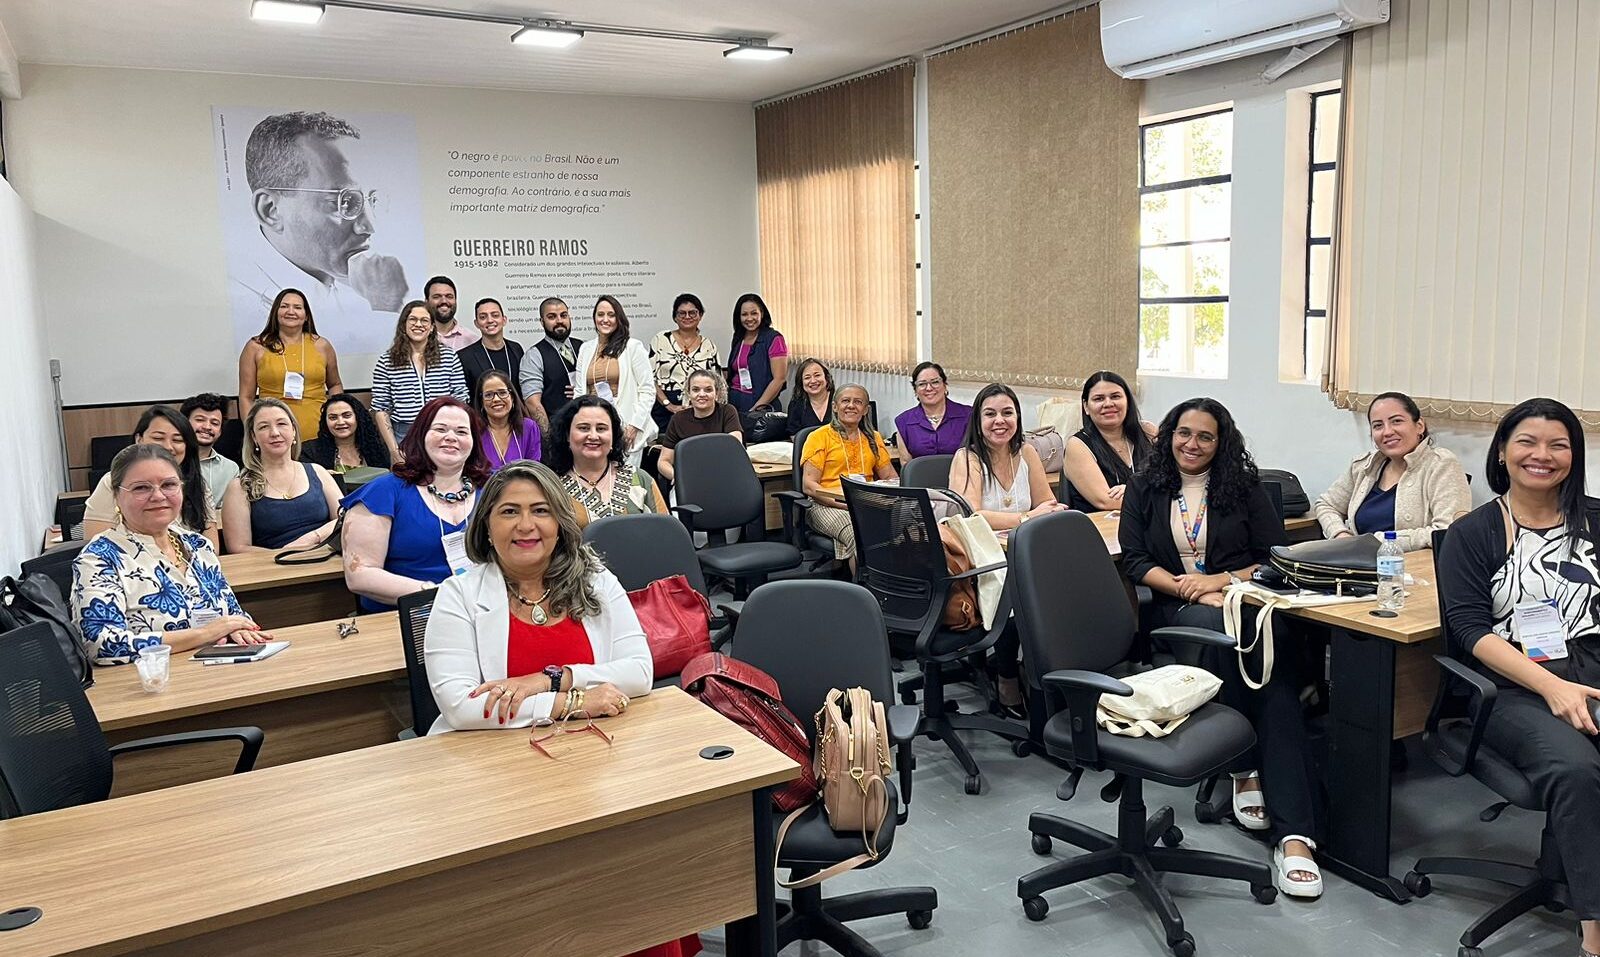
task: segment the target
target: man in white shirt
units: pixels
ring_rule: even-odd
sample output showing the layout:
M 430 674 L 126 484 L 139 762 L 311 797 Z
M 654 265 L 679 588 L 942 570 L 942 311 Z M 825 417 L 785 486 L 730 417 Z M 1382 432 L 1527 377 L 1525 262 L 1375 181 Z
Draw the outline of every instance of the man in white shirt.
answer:
M 459 323 L 456 316 L 457 296 L 455 285 L 449 277 L 435 276 L 429 279 L 424 288 L 424 297 L 433 316 L 439 340 L 442 345 L 457 353 L 480 339 L 478 332 Z
M 222 429 L 227 403 L 222 396 L 211 393 L 200 393 L 185 400 L 179 410 L 193 428 L 199 448 L 199 462 L 209 498 L 213 507 L 219 510 L 228 484 L 240 471 L 239 465 L 216 451 L 214 447 Z

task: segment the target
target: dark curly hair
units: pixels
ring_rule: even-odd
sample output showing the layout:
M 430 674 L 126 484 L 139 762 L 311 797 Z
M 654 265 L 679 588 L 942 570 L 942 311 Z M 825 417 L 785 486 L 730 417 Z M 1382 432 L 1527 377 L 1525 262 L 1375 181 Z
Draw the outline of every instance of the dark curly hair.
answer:
M 341 392 L 328 397 L 323 404 L 319 417 L 319 427 L 315 442 L 306 442 L 302 448 L 302 461 L 308 460 L 331 470 L 336 466 L 337 443 L 327 424 L 328 409 L 337 403 L 347 405 L 352 411 L 356 426 L 353 440 L 362 459 L 369 467 L 388 468 L 391 460 L 388 450 L 367 407 L 356 396 Z
M 621 419 L 614 406 L 605 399 L 593 394 L 586 394 L 568 402 L 554 418 L 549 431 L 544 437 L 545 446 L 543 461 L 559 476 L 563 476 L 573 470 L 574 462 L 570 439 L 571 429 L 576 416 L 581 410 L 589 408 L 603 408 L 608 414 L 611 424 L 612 444 L 607 456 L 613 464 L 621 464 L 625 457 L 618 443 L 624 431 Z
M 1253 490 L 1259 483 L 1258 469 L 1230 412 L 1217 400 L 1207 397 L 1188 399 L 1172 408 L 1161 422 L 1146 477 L 1148 488 L 1172 495 L 1179 494 L 1182 479 L 1173 450 L 1173 438 L 1182 414 L 1194 410 L 1211 415 L 1217 422 L 1217 443 L 1211 464 L 1207 488 L 1208 508 L 1221 514 L 1246 509 Z

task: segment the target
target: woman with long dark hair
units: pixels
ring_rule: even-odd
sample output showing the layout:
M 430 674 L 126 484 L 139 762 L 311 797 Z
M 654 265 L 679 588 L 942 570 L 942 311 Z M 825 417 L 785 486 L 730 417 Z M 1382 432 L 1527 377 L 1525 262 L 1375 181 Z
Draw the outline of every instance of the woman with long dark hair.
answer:
M 1066 441 L 1063 470 L 1068 504 L 1074 509 L 1087 512 L 1118 509 L 1132 477 L 1148 464 L 1153 451 L 1152 439 L 1156 433 L 1155 426 L 1140 419 L 1137 403 L 1127 381 L 1115 372 L 1099 371 L 1089 376 L 1082 389 L 1081 402 L 1083 427 Z
M 1573 410 L 1555 399 L 1534 398 L 1517 405 L 1500 420 L 1487 454 L 1484 474 L 1496 498 L 1451 524 L 1436 570 L 1444 602 L 1444 627 L 1453 657 L 1472 664 L 1500 687 L 1483 741 L 1525 774 L 1546 803 L 1548 825 L 1560 855 L 1572 910 L 1580 920 L 1583 953 L 1600 953 L 1600 842 L 1594 824 L 1600 817 L 1600 765 L 1595 708 L 1600 699 L 1600 504 L 1586 497 L 1585 435 Z
M 733 309 L 733 335 L 729 355 L 729 378 L 730 402 L 744 418 L 756 410 L 765 411 L 776 408 L 785 386 L 788 372 L 789 352 L 783 336 L 774 328 L 771 313 L 761 296 L 753 292 L 740 296 Z
M 442 344 L 429 306 L 421 300 L 412 300 L 403 306 L 398 316 L 393 339 L 387 352 L 379 357 L 373 370 L 372 410 L 381 435 L 393 461 L 399 461 L 401 445 L 421 409 L 437 397 L 449 396 L 464 404 L 470 400 L 464 370 L 456 354 Z
M 331 342 L 317 333 L 309 301 L 299 289 L 288 288 L 280 291 L 273 301 L 263 330 L 245 344 L 239 359 L 239 417 L 245 419 L 256 397 L 280 399 L 288 406 L 296 419 L 302 434 L 308 434 L 316 427 L 316 419 L 325 397 L 342 390 L 336 352 Z
M 337 475 L 362 466 L 387 470 L 391 464 L 389 452 L 368 409 L 359 398 L 347 393 L 339 393 L 329 397 L 323 407 L 317 436 L 302 445 L 300 460 L 315 463 Z
M 622 422 L 622 432 L 616 438 L 618 447 L 631 467 L 638 468 L 645 447 L 659 434 L 651 411 L 655 396 L 655 382 L 645 344 L 630 336 L 630 323 L 621 302 L 609 294 L 598 297 L 593 311 L 596 339 L 580 345 L 577 368 L 580 377 L 574 393 L 596 395 L 613 405 Z
M 826 365 L 813 357 L 800 362 L 795 374 L 795 387 L 787 409 L 788 426 L 787 431 L 790 438 L 797 436 L 803 429 L 826 425 L 831 419 L 835 386 L 832 374 Z
M 1257 467 L 1228 409 L 1212 398 L 1194 398 L 1175 406 L 1162 421 L 1149 465 L 1124 494 L 1119 529 L 1123 568 L 1130 581 L 1150 587 L 1156 597 L 1150 610 L 1153 623 L 1223 630 L 1223 591 L 1234 581 L 1248 579 L 1269 556 L 1271 546 L 1287 543 L 1283 524 L 1260 482 Z M 1201 662 L 1222 680 L 1221 700 L 1250 719 L 1258 738 L 1259 770 L 1233 774 L 1235 818 L 1247 829 L 1270 832 L 1279 891 L 1290 896 L 1313 899 L 1322 893 L 1321 874 L 1312 856 L 1315 846 L 1314 780 L 1293 655 L 1278 655 L 1266 686 L 1254 691 L 1244 683 L 1237 653 L 1208 649 Z M 1259 648 L 1246 663 L 1254 675 L 1263 672 Z M 1250 615 L 1242 628 L 1254 628 Z
M 474 406 L 485 422 L 485 428 L 480 438 L 480 444 L 492 470 L 497 471 L 506 463 L 521 460 L 539 461 L 542 455 L 541 430 L 532 416 L 524 416 L 511 375 L 499 370 L 490 370 L 480 376 L 474 386 Z
M 176 524 L 188 530 L 202 534 L 214 547 L 218 547 L 218 512 L 212 506 L 199 463 L 199 445 L 191 424 L 179 411 L 167 405 L 152 405 L 139 418 L 132 435 L 133 444 L 153 444 L 165 448 L 176 460 L 183 487 L 183 501 L 176 517 Z M 109 475 L 103 476 L 85 503 L 84 536 L 86 540 L 118 524 L 119 518 L 114 486 Z

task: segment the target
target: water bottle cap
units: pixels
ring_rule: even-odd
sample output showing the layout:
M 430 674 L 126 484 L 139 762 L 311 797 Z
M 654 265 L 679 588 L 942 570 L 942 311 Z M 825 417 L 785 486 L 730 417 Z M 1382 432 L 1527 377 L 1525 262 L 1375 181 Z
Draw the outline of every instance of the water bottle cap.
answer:
M 1392 541 L 1396 540 L 1396 532 L 1391 530 L 1384 532 L 1384 539 L 1387 541 Z

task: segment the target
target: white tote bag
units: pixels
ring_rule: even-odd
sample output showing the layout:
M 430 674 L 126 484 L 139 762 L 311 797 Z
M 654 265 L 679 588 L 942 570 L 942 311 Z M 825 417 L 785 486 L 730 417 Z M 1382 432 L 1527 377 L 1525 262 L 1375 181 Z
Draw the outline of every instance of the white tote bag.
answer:
M 1103 694 L 1099 700 L 1096 717 L 1097 725 L 1115 735 L 1163 737 L 1175 731 L 1189 715 L 1214 697 L 1222 683 L 1215 675 L 1201 668 L 1182 665 L 1169 665 L 1120 679 L 1135 692 L 1130 696 Z
M 994 531 L 982 517 L 977 515 L 954 515 L 941 520 L 941 524 L 951 528 L 961 541 L 975 569 L 995 564 L 1003 564 L 1007 561 L 1005 551 Z M 978 575 L 977 586 L 981 622 L 984 629 L 993 628 L 1005 583 L 1005 569 Z
M 1053 396 L 1041 402 L 1036 409 L 1038 419 L 1036 430 L 1054 427 L 1061 436 L 1065 437 L 1073 435 L 1082 427 L 1082 418 L 1081 403 L 1076 396 Z
M 1275 655 L 1273 625 L 1276 610 L 1374 600 L 1369 597 L 1350 597 L 1303 591 L 1293 595 L 1284 595 L 1251 582 L 1239 581 L 1229 585 L 1224 594 L 1224 627 L 1227 634 L 1235 640 L 1240 673 L 1247 686 L 1254 690 L 1260 690 L 1271 678 Z M 1246 636 L 1243 628 L 1245 599 L 1254 596 L 1260 606 L 1255 619 L 1253 634 Z M 1244 659 L 1259 643 L 1262 649 L 1262 674 L 1259 680 L 1251 677 Z

